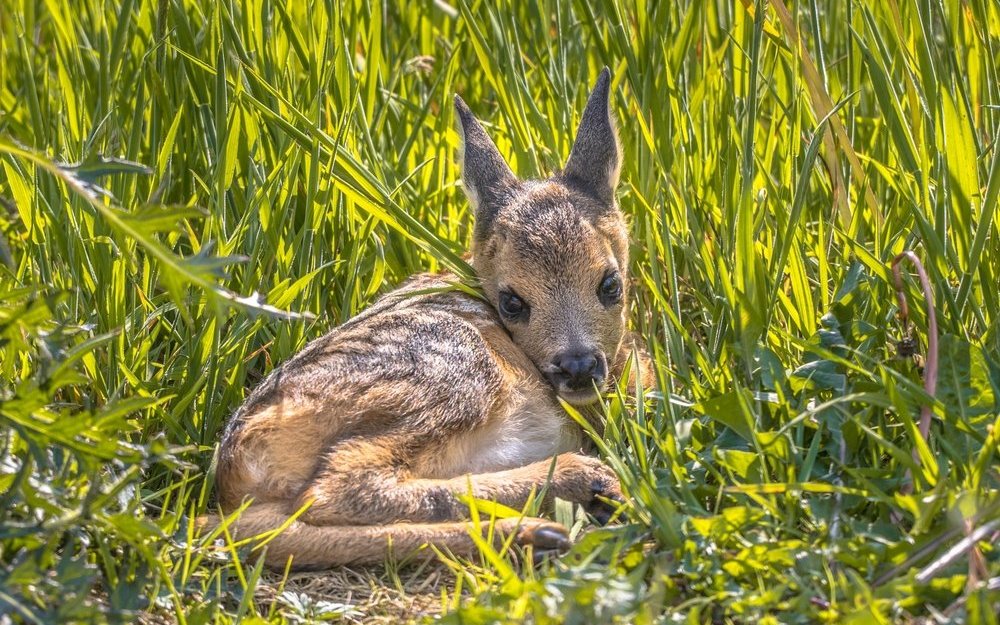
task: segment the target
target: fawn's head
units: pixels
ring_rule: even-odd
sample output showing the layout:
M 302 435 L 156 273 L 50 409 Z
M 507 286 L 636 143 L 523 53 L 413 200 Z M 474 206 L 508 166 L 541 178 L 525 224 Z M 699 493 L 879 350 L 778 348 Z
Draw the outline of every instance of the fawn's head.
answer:
M 608 379 L 609 361 L 614 359 L 624 338 L 627 294 L 628 238 L 624 220 L 615 199 L 622 154 L 609 110 L 610 73 L 606 68 L 601 74 L 585 108 L 569 159 L 563 171 L 546 180 L 521 181 L 516 177 L 462 99 L 455 97 L 463 143 L 461 150 L 463 186 L 476 214 L 472 262 L 485 292 L 517 345 L 528 355 L 562 398 L 576 406 L 595 402 Z

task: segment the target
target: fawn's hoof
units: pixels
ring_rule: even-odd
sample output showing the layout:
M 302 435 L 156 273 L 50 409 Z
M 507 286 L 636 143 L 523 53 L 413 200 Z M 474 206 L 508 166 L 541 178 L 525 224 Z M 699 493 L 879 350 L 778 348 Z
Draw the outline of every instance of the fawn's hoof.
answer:
M 597 524 L 603 526 L 609 523 L 611 519 L 620 507 L 625 501 L 620 489 L 615 484 L 615 488 L 610 489 L 603 483 L 599 481 L 594 481 L 591 486 L 593 497 L 584 507 L 585 511 L 592 517 Z
M 557 555 L 568 551 L 572 544 L 569 538 L 568 530 L 560 524 L 541 520 L 536 521 L 526 520 L 522 524 L 517 535 L 517 542 L 522 546 L 531 546 L 533 550 L 533 558 L 536 563 L 550 556 Z

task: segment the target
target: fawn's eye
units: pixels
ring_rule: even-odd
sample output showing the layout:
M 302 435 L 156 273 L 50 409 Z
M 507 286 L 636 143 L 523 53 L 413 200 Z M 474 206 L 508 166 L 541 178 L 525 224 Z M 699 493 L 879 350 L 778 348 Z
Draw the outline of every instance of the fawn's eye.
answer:
M 623 288 L 620 274 L 616 270 L 606 275 L 599 286 L 598 291 L 598 298 L 605 307 L 609 307 L 619 303 L 621 301 Z
M 500 291 L 499 298 L 499 311 L 504 318 L 512 321 L 526 319 L 530 310 L 529 305 L 517 295 L 511 291 Z

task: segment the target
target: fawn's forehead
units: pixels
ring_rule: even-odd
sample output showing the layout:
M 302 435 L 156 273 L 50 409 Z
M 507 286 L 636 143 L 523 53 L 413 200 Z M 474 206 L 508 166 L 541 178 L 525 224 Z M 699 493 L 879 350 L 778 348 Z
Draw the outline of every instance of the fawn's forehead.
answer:
M 554 181 L 526 182 L 524 192 L 502 213 L 497 225 L 497 232 L 503 240 L 505 251 L 516 256 L 519 262 L 544 271 L 559 273 L 584 270 L 593 265 L 603 266 L 613 261 L 611 248 L 605 238 L 585 216 L 593 209 L 588 204 L 592 200 Z

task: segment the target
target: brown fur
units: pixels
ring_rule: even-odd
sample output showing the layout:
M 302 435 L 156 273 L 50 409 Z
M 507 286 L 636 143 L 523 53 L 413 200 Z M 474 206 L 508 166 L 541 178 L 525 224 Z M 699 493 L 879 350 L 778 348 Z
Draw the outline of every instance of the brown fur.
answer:
M 231 419 L 220 444 L 216 482 L 221 511 L 227 513 L 251 502 L 229 529 L 242 538 L 281 528 L 296 511 L 305 511 L 267 544 L 267 563 L 282 567 L 289 556 L 298 568 L 382 561 L 391 550 L 407 554 L 428 543 L 468 556 L 475 550 L 460 497 L 465 494 L 521 509 L 538 492 L 595 507 L 601 498 L 622 499 L 617 477 L 598 459 L 582 454 L 583 434 L 558 403 L 558 396 L 586 411 L 599 397 L 596 391 L 618 376 L 633 347 L 626 337 L 628 244 L 624 221 L 613 199 L 620 154 L 607 106 L 610 77 L 605 69 L 586 110 L 565 172 L 546 181 L 517 181 L 462 101 L 456 101 L 463 138 L 463 181 L 478 218 L 472 260 L 487 301 L 447 288 L 454 276 L 419 275 L 325 337 L 316 340 L 274 372 L 255 390 Z M 538 519 L 500 521 L 497 533 L 546 550 L 565 547 L 566 529 Z M 504 293 L 516 293 L 531 311 L 517 318 L 506 316 L 500 301 Z M 621 276 L 621 297 L 610 297 L 604 285 L 611 275 Z M 218 517 L 202 517 L 198 522 L 206 529 L 218 526 Z M 568 371 L 582 362 L 590 368 L 570 379 Z

